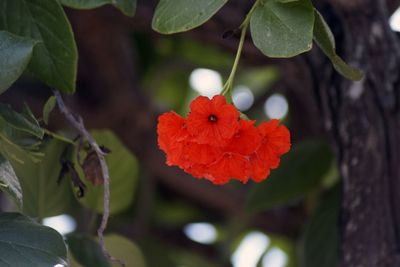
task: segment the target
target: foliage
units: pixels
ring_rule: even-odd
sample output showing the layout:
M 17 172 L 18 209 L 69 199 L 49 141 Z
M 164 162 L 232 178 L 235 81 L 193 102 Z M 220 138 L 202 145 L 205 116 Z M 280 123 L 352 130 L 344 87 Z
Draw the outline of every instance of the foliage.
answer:
M 97 130 L 92 132 L 93 136 L 99 144 L 104 146 L 111 151 L 106 160 L 109 168 L 110 176 L 110 189 L 111 191 L 110 198 L 114 200 L 110 203 L 110 213 L 113 214 L 119 213 L 130 206 L 134 198 L 138 175 L 138 164 L 135 156 L 126 149 L 121 142 L 111 131 L 105 130 L 101 131 Z M 103 186 L 95 185 L 89 181 L 85 181 L 88 189 L 84 197 L 79 199 L 82 204 L 96 212 L 102 213 L 103 209 Z
M 67 258 L 67 251 L 62 237 L 54 230 L 48 227 L 43 226 L 20 214 L 16 213 L 2 213 L 0 216 L 0 224 L 1 228 L 0 237 L 1 248 L 0 253 L 0 257 L 2 265 L 13 266 L 53 266 L 57 264 L 66 264 Z

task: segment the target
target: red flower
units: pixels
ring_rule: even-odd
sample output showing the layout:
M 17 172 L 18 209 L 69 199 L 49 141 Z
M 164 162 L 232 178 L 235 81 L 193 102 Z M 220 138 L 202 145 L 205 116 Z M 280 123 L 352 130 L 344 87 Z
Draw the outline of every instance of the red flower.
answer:
M 157 129 L 159 147 L 167 154 L 167 165 L 176 165 L 196 178 L 205 178 L 216 184 L 223 184 L 234 178 L 246 184 L 250 177 L 255 181 L 259 182 L 267 178 L 271 170 L 279 166 L 280 156 L 290 150 L 290 134 L 286 127 L 279 125 L 279 120 L 272 120 L 255 127 L 255 121 L 239 119 L 239 113 L 233 105 L 227 104 L 223 96 L 216 96 L 210 99 L 200 96 L 191 103 L 190 110 L 187 120 L 173 112 L 169 112 L 160 116 Z
M 241 155 L 236 153 L 232 153 L 226 152 L 217 161 L 212 164 L 208 166 L 209 168 L 205 177 L 210 180 L 215 184 L 223 184 L 227 182 L 231 179 L 235 179 L 246 183 L 248 180 L 250 172 L 250 164 L 248 159 Z
M 227 151 L 238 153 L 244 155 L 251 155 L 259 146 L 261 142 L 262 137 L 257 129 L 254 125 L 256 121 L 244 120 L 240 120 L 239 123 L 240 126 L 235 134 L 231 139 L 229 144 L 225 148 L 226 152 Z
M 255 152 L 251 155 L 250 160 L 252 167 L 252 175 L 253 180 L 258 181 L 264 180 L 268 176 L 271 169 L 277 168 L 280 162 L 280 156 L 285 153 L 289 151 L 290 147 L 290 134 L 286 127 L 279 125 L 279 121 L 275 119 L 271 120 L 272 121 L 262 123 L 258 128 L 259 132 L 262 137 L 262 140 L 260 145 Z
M 189 133 L 194 137 L 194 141 L 200 144 L 209 144 L 215 146 L 223 146 L 229 142 L 231 138 L 235 133 L 239 125 L 238 121 L 239 117 L 239 113 L 233 105 L 227 104 L 225 98 L 220 95 L 212 97 L 212 100 L 204 96 L 200 96 L 193 100 L 190 106 L 190 112 L 187 119 L 187 125 Z
M 158 119 L 158 125 L 157 129 L 158 135 L 158 142 L 159 146 L 167 155 L 167 164 L 171 166 L 172 165 L 177 165 L 181 162 L 184 146 L 184 142 L 187 138 L 189 136 L 187 132 L 186 126 L 185 119 L 180 116 L 174 112 L 169 112 L 161 115 Z

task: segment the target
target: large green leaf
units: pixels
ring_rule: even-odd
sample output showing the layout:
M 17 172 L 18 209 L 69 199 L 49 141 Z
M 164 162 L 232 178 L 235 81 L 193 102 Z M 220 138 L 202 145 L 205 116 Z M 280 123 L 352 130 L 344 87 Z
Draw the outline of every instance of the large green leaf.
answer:
M 29 38 L 24 38 L 10 33 L 5 31 L 0 31 L 0 94 L 9 88 L 18 78 L 23 72 L 31 59 L 33 48 L 37 42 Z
M 248 206 L 249 210 L 267 209 L 273 207 L 286 204 L 299 199 L 309 193 L 319 188 L 323 179 L 325 174 L 329 171 L 333 158 L 333 156 L 329 148 L 325 143 L 313 142 L 302 142 L 291 150 L 292 151 L 282 158 L 280 167 L 276 170 L 272 171 L 270 177 L 264 182 L 255 186 L 249 197 Z
M 19 181 L 9 161 L 5 159 L 1 154 L 0 157 L 0 189 L 7 192 L 13 199 L 18 206 L 22 208 L 22 204 L 23 198 L 21 186 Z
M 3 29 L 18 35 L 28 37 L 40 41 L 35 47 L 28 69 L 37 77 L 48 85 L 56 88 L 64 92 L 74 92 L 75 86 L 77 67 L 77 51 L 71 27 L 65 14 L 59 2 L 54 0 L 0 0 L 0 30 Z
M 340 187 L 338 184 L 328 192 L 315 212 L 306 227 L 300 246 L 300 267 L 336 267 L 339 261 L 339 233 L 338 224 L 340 205 Z
M 82 235 L 76 234 L 70 234 L 66 236 L 66 241 L 75 261 L 79 262 L 83 266 L 109 267 L 112 265 L 108 261 L 103 254 L 98 242 L 94 239 L 90 237 Z
M 81 9 L 91 9 L 99 7 L 108 4 L 112 4 L 127 16 L 134 16 L 134 15 L 136 11 L 136 0 L 61 0 L 60 2 L 64 5 L 72 8 Z
M 60 234 L 51 228 L 38 224 L 26 217 L 17 213 L 0 213 L 0 265 L 3 266 L 54 266 L 58 264 L 67 265 L 66 261 L 67 253 L 66 247 L 62 237 Z
M 106 247 L 111 254 L 115 257 L 124 261 L 127 266 L 144 267 L 146 266 L 144 258 L 141 251 L 138 246 L 128 239 L 124 237 L 114 234 L 109 234 L 105 236 L 105 243 Z M 117 264 L 112 262 L 112 266 L 115 267 L 120 266 Z
M 100 131 L 99 130 L 91 132 L 99 145 L 103 145 L 112 151 L 106 157 L 106 159 L 109 170 L 110 178 L 110 213 L 113 214 L 120 212 L 129 207 L 133 200 L 138 177 L 138 164 L 136 158 L 121 142 L 111 131 L 107 130 Z M 103 209 L 103 185 L 94 186 L 89 180 L 86 183 L 87 189 L 84 197 L 79 199 L 81 203 L 97 212 L 102 213 Z
M 11 159 L 10 160 L 21 183 L 24 197 L 23 209 L 25 214 L 34 217 L 43 218 L 61 214 L 66 211 L 73 199 L 72 192 L 68 182 L 64 179 L 59 185 L 57 182 L 61 168 L 60 159 L 61 155 L 64 150 L 66 145 L 62 142 L 53 139 L 47 143 L 43 149 L 44 157 L 40 162 L 35 163 L 30 160 L 26 160 L 23 157 L 23 162 L 21 162 Z
M 228 0 L 160 0 L 156 8 L 152 22 L 152 28 L 156 31 L 165 34 L 169 34 L 186 31 L 194 28 L 204 23 L 212 17 Z
M 252 38 L 255 45 L 266 55 L 270 57 L 291 57 L 312 49 L 313 28 L 314 22 L 314 15 L 312 3 L 308 0 L 293 1 L 286 3 L 276 0 L 269 0 L 262 3 L 255 9 L 250 21 L 250 26 Z
M 340 74 L 349 79 L 354 80 L 361 80 L 364 74 L 359 70 L 349 65 L 342 60 L 336 53 L 335 40 L 333 35 L 328 25 L 325 21 L 321 14 L 315 9 L 315 14 L 314 33 L 314 39 L 317 44 L 321 49 L 328 57 L 331 61 L 334 67 Z
M 42 138 L 44 134 L 44 130 L 40 127 L 38 122 L 33 118 L 35 121 L 32 120 L 32 117 L 28 117 L 15 111 L 8 105 L 1 103 L 0 104 L 0 117 L 1 117 L 6 121 L 8 125 L 16 129 L 33 135 L 39 138 Z

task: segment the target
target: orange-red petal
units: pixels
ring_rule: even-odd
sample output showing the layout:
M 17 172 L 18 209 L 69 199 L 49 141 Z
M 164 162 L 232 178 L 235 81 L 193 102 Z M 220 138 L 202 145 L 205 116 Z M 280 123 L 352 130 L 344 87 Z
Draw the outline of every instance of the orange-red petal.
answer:
M 241 181 L 245 183 L 248 181 L 250 168 L 249 161 L 243 156 L 236 153 L 224 153 L 222 157 L 214 163 L 210 165 L 208 171 L 209 173 L 208 178 L 210 178 L 214 184 L 223 184 L 227 182 L 231 179 L 236 179 Z
M 214 96 L 211 100 L 206 97 L 200 96 L 193 100 L 190 106 L 190 112 L 187 119 L 188 132 L 192 135 L 193 141 L 202 144 L 207 144 L 220 147 L 226 145 L 231 137 L 235 134 L 239 125 L 238 123 L 239 113 L 234 106 L 230 104 L 226 104 L 225 98 L 222 96 Z M 210 120 L 210 116 L 214 118 L 214 120 Z
M 255 152 L 256 149 L 260 146 L 262 137 L 258 129 L 254 126 L 255 121 L 245 120 L 240 120 L 238 125 L 240 125 L 238 130 L 232 138 L 229 144 L 224 149 L 225 151 L 238 153 L 242 155 L 250 155 Z

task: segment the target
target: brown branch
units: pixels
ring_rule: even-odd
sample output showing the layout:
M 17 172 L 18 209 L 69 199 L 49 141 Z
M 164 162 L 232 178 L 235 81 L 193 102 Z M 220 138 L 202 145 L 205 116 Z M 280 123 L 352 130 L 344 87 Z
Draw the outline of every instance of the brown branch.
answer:
M 104 239 L 104 232 L 107 226 L 110 210 L 109 212 L 110 200 L 110 190 L 109 173 L 105 158 L 105 154 L 94 139 L 86 129 L 84 125 L 83 121 L 81 117 L 76 118 L 69 110 L 65 105 L 61 95 L 58 91 L 54 90 L 54 94 L 56 98 L 58 106 L 61 112 L 72 125 L 89 144 L 96 154 L 100 163 L 102 173 L 104 181 L 103 208 L 103 213 L 101 223 L 97 231 L 98 236 L 99 240 L 100 246 L 104 255 L 111 261 L 117 262 L 119 264 L 124 267 L 126 266 L 123 261 L 112 256 L 107 250 L 105 246 Z

